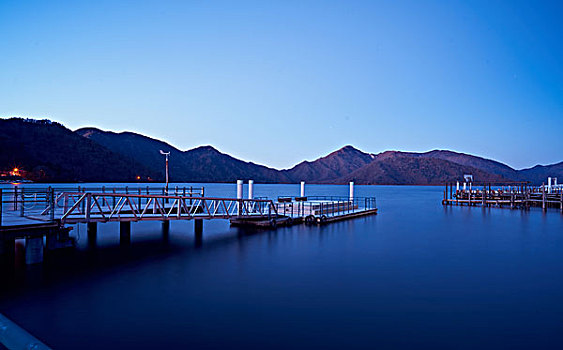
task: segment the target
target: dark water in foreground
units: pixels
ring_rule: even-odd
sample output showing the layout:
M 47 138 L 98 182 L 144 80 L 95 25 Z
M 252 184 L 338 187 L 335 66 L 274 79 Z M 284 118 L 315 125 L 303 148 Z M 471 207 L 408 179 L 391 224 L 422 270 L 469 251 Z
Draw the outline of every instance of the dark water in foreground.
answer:
M 380 215 L 316 227 L 299 226 L 255 233 L 232 228 L 225 221 L 205 222 L 203 243 L 194 242 L 192 222 L 172 222 L 169 242 L 163 242 L 159 223 L 138 223 L 132 225 L 132 245 L 128 248 L 119 248 L 118 224 L 99 225 L 97 250 L 86 249 L 86 227 L 77 227 L 72 234 L 79 237 L 80 249 L 51 257 L 43 267 L 20 272 L 17 281 L 1 282 L 0 311 L 54 348 L 227 348 L 536 348 L 561 348 L 563 343 L 563 216 L 557 211 L 548 212 L 454 207 L 446 209 L 440 205 L 442 187 L 410 187 L 356 186 L 356 196 L 377 196 Z M 298 185 L 256 185 L 255 195 L 298 194 Z M 310 186 L 307 194 L 347 194 L 347 186 Z M 209 195 L 234 195 L 235 185 L 205 185 Z

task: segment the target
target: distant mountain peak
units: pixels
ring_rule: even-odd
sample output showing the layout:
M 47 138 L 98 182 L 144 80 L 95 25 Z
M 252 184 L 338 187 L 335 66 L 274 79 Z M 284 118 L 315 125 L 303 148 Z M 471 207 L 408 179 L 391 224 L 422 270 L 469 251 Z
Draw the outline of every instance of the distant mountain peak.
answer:
M 202 145 L 204 146 L 199 146 L 195 148 L 190 150 L 191 151 L 199 151 L 217 153 L 222 154 L 221 152 L 212 146 L 210 145 Z

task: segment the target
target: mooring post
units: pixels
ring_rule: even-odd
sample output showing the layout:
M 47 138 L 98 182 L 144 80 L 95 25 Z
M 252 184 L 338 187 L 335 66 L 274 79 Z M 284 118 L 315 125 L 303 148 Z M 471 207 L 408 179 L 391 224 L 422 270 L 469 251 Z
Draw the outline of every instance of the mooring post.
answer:
M 300 197 L 304 197 L 305 195 L 305 181 L 301 181 L 300 186 Z
M 253 199 L 253 189 L 254 181 L 252 180 L 248 180 L 248 199 Z
M 352 201 L 353 201 L 354 197 L 354 182 L 351 181 L 349 184 L 349 200 Z
M 243 195 L 243 180 L 237 180 L 237 185 L 236 189 L 237 191 L 236 193 L 237 197 L 235 198 L 239 199 L 242 199 Z
M 131 222 L 129 221 L 124 221 L 120 222 L 120 244 L 123 245 L 128 245 L 131 241 Z
M 445 205 L 447 204 L 446 197 L 447 189 L 447 185 L 446 183 L 446 187 L 443 192 L 443 199 L 442 204 Z
M 238 216 L 241 216 L 242 214 L 242 207 L 243 187 L 243 180 L 237 180 L 237 206 Z
M 545 183 L 542 183 L 542 188 L 541 186 L 542 194 L 542 210 L 546 211 L 546 198 Z
M 25 260 L 27 265 L 41 263 L 43 260 L 43 235 L 38 237 L 26 237 L 25 242 Z

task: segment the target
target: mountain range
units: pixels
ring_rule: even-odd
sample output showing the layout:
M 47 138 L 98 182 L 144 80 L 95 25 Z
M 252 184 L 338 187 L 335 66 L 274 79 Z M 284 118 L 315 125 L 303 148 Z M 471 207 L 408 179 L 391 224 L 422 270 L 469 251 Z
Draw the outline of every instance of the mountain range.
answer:
M 503 163 L 467 154 L 443 150 L 435 150 L 423 153 L 388 151 L 376 154 L 363 152 L 351 146 L 346 146 L 314 161 L 304 161 L 289 169 L 279 170 L 250 162 L 243 161 L 220 152 L 211 146 L 203 146 L 184 151 L 178 149 L 165 142 L 132 132 L 117 133 L 93 128 L 84 128 L 73 131 L 58 123 L 46 120 L 13 118 L 0 120 L 0 172 L 17 167 L 26 170 L 26 177 L 35 181 L 54 182 L 109 182 L 164 181 L 164 158 L 158 151 L 170 151 L 170 182 L 233 182 L 239 179 L 250 179 L 265 183 L 295 183 L 301 181 L 312 183 L 343 183 L 354 180 L 357 184 L 397 184 L 430 185 L 460 180 L 464 174 L 473 174 L 475 181 L 529 181 L 535 184 L 545 182 L 548 176 L 557 177 L 563 181 L 563 162 L 546 166 L 538 165 L 530 169 L 516 170 Z

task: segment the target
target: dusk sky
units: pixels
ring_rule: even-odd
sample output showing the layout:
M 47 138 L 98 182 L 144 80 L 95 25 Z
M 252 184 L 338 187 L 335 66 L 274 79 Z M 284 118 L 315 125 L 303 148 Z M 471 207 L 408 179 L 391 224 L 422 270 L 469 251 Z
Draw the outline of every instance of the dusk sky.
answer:
M 112 131 L 132 131 L 162 139 L 183 150 L 209 144 L 235 157 L 279 168 L 290 167 L 305 159 L 311 160 L 348 144 L 372 153 L 388 150 L 421 151 L 448 149 L 496 159 L 516 168 L 563 161 L 563 2 L 515 1 L 277 1 L 130 1 L 0 1 L 0 115 L 53 119 L 73 129 L 89 125 Z

